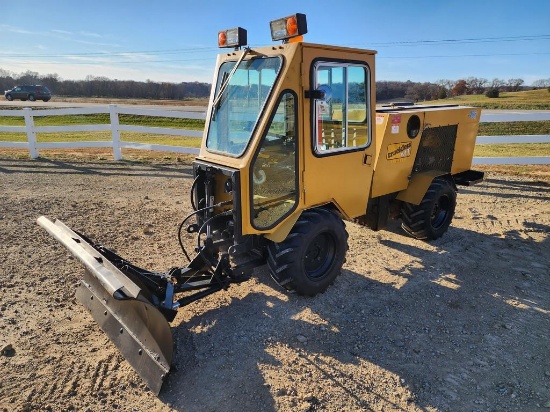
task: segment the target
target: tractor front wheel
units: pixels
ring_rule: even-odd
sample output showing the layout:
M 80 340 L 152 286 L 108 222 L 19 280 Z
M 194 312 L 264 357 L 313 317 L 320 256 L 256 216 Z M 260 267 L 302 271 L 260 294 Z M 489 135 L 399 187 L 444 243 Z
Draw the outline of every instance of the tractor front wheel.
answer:
M 404 202 L 401 209 L 402 227 L 405 231 L 417 239 L 434 240 L 442 236 L 448 228 L 453 217 L 456 205 L 456 192 L 451 182 L 442 178 L 436 178 L 432 182 L 420 204 L 416 205 Z
M 303 212 L 285 241 L 278 243 L 273 242 L 268 245 L 268 265 L 274 280 L 286 289 L 301 295 L 312 296 L 325 291 L 334 281 L 336 277 L 340 274 L 348 247 L 347 241 L 348 237 L 343 221 L 333 212 L 323 209 L 316 209 Z

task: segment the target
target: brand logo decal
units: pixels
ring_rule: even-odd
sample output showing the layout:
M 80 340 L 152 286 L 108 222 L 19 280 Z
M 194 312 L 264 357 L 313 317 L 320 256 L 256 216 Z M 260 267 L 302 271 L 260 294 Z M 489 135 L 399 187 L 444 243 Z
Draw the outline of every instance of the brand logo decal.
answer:
M 388 145 L 387 160 L 397 160 L 405 158 L 412 156 L 411 155 L 412 142 L 403 142 L 401 143 L 392 144 Z

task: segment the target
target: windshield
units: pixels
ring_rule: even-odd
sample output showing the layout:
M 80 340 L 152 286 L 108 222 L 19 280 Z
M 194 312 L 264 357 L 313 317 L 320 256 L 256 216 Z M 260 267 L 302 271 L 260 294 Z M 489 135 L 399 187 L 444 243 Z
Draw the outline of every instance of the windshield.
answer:
M 277 57 L 257 58 L 242 62 L 230 78 L 230 73 L 237 62 L 226 62 L 221 65 L 218 76 L 214 101 L 219 101 L 213 108 L 208 130 L 206 145 L 209 150 L 223 153 L 232 156 L 237 157 L 243 154 L 247 146 L 260 114 L 275 82 L 281 66 L 281 58 Z M 218 96 L 221 85 L 228 81 L 228 85 L 222 91 L 222 95 Z

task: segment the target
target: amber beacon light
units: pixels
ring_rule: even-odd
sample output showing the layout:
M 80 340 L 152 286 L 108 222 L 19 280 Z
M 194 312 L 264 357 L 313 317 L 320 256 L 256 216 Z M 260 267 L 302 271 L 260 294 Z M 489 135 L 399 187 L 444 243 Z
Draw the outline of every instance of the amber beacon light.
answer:
M 297 38 L 307 33 L 307 23 L 305 14 L 297 13 L 296 14 L 286 17 L 271 21 L 270 23 L 272 40 L 276 41 L 280 39 L 287 43 L 290 39 Z

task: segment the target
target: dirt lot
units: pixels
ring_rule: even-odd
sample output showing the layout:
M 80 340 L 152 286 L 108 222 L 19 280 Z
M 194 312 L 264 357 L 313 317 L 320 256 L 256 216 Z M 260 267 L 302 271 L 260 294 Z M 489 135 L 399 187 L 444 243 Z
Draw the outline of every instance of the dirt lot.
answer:
M 177 354 L 174 368 L 158 398 L 152 394 L 73 296 L 83 271 L 79 264 L 34 221 L 42 214 L 58 219 L 116 249 L 120 254 L 142 266 L 160 270 L 185 263 L 176 241 L 176 226 L 190 210 L 188 195 L 191 183 L 190 164 L 150 165 L 131 163 L 0 160 L 0 351 L 0 411 L 431 411 L 536 411 L 550 408 L 550 184 L 492 174 L 482 185 L 460 191 L 454 224 L 443 238 L 430 244 L 404 236 L 396 222 L 388 231 L 375 232 L 348 222 L 350 251 L 342 274 L 325 293 L 312 299 L 287 294 L 275 285 L 264 266 L 257 269 L 254 279 L 181 309 L 172 325 Z

